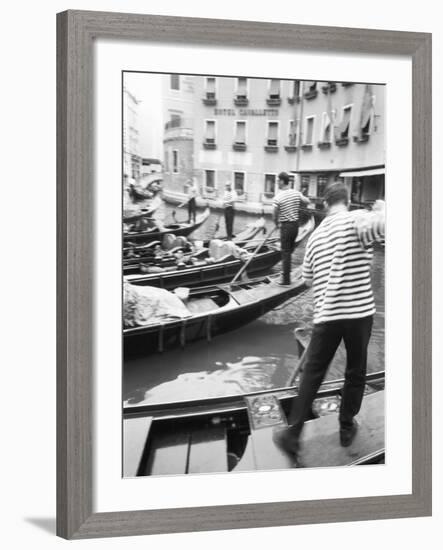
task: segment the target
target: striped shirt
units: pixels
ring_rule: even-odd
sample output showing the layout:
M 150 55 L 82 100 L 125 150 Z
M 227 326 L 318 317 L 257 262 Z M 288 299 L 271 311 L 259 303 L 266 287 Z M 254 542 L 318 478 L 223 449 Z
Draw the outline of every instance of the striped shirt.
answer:
M 303 267 L 303 278 L 307 281 L 312 281 L 314 308 L 314 324 L 337 320 L 362 318 L 375 314 L 375 307 L 371 282 L 371 263 L 373 252 L 371 245 L 384 237 L 384 213 L 375 214 L 358 211 L 348 212 L 344 205 L 337 205 L 312 234 L 307 243 Z
M 278 221 L 281 222 L 294 221 L 298 221 L 299 217 L 299 213 L 301 200 L 301 193 L 293 189 L 286 189 L 277 194 L 274 200 L 274 208 L 278 208 Z
M 223 203 L 224 207 L 233 207 L 235 202 L 237 199 L 237 193 L 233 190 L 230 191 L 226 190 L 223 197 Z

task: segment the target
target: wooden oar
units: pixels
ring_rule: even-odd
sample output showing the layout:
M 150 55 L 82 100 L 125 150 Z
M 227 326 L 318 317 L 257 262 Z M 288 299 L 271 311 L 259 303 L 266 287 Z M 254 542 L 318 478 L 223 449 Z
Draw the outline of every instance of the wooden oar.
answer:
M 230 284 L 232 285 L 237 281 L 247 268 L 251 262 L 264 245 L 275 231 L 278 227 L 274 226 L 265 239 L 262 240 L 256 248 L 251 256 L 247 261 L 241 268 L 237 273 L 233 279 Z

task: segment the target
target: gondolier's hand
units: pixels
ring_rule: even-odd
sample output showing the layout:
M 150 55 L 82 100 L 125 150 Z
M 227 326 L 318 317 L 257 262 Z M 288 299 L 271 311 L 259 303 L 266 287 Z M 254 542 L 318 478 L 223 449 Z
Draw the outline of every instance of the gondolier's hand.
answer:
M 280 229 L 281 224 L 280 223 L 279 221 L 275 221 L 275 223 L 274 221 L 276 229 Z

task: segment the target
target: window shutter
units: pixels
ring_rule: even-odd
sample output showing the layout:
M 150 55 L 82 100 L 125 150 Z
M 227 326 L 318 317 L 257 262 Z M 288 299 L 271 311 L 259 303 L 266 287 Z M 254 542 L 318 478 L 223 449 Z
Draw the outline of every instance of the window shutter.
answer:
M 235 141 L 238 143 L 245 143 L 246 141 L 246 123 L 244 122 L 237 122 L 236 125 L 236 137 Z
M 280 93 L 280 80 L 276 79 L 271 79 L 270 88 L 270 90 L 269 94 L 271 98 L 274 97 L 279 97 Z
M 243 77 L 239 77 L 241 78 L 238 78 L 237 93 L 238 96 L 246 96 L 247 90 L 247 79 Z
M 207 85 L 206 89 L 208 93 L 215 93 L 216 88 L 215 84 L 216 84 L 215 78 L 211 77 L 210 77 L 208 78 L 207 79 Z
M 207 121 L 206 124 L 206 141 L 213 143 L 215 143 L 215 122 L 213 121 Z
M 362 106 L 360 121 L 360 133 L 368 133 L 370 120 L 373 108 L 373 97 L 372 90 L 370 85 L 366 85 Z
M 277 145 L 278 131 L 278 124 L 275 122 L 270 122 L 268 125 L 268 141 L 270 145 Z

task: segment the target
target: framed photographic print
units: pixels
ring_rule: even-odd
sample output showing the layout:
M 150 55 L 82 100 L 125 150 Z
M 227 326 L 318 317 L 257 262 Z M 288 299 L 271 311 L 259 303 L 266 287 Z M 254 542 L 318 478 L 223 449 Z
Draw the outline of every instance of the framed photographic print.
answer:
M 68 11 L 58 15 L 58 411 L 58 535 L 69 538 L 177 532 L 430 515 L 431 511 L 431 38 L 428 34 L 94 12 Z

